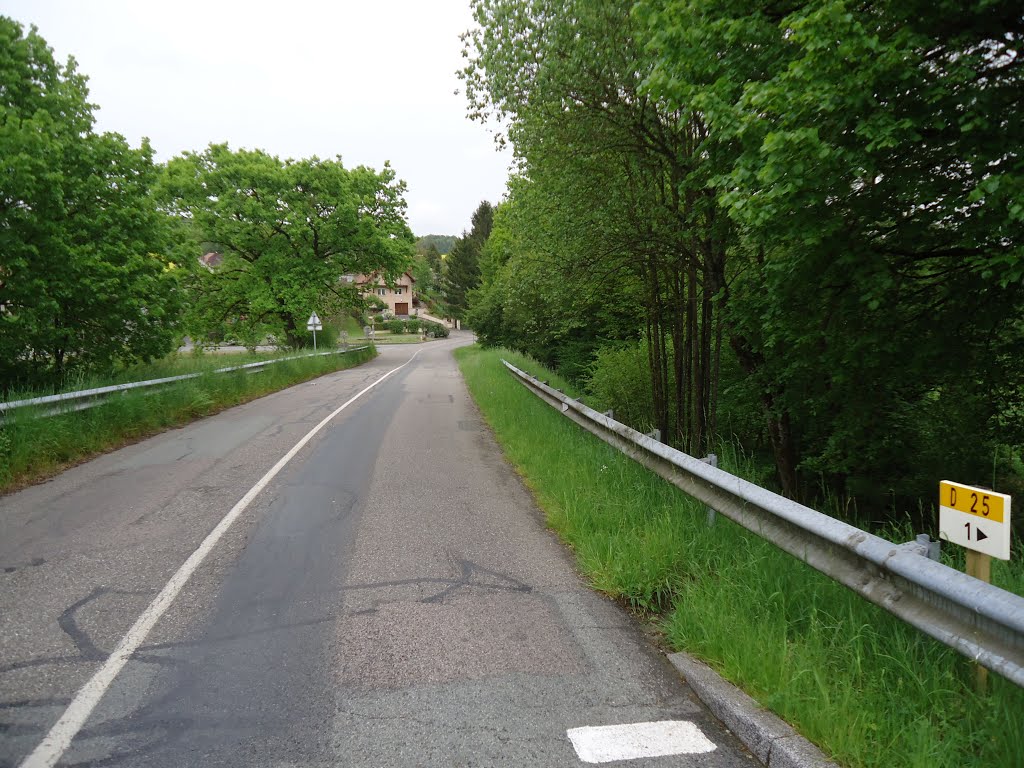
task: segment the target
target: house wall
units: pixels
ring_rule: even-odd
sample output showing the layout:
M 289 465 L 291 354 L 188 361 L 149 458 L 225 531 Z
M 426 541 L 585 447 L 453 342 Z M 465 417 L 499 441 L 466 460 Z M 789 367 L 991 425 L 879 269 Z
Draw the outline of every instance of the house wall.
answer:
M 361 275 L 356 278 L 356 282 L 364 295 L 373 295 L 386 303 L 390 312 L 395 315 L 399 314 L 396 308 L 398 304 L 407 304 L 407 310 L 402 314 L 407 315 L 412 315 L 416 312 L 413 307 L 414 287 L 414 280 L 408 273 L 404 273 L 396 282 L 393 288 L 387 286 L 380 278 Z

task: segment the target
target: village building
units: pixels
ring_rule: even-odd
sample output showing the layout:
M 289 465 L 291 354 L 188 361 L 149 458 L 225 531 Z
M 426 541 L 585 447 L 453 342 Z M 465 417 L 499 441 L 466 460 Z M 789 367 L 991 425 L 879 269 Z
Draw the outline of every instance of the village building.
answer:
M 343 279 L 347 282 L 354 283 L 363 296 L 373 296 L 386 304 L 390 313 L 396 317 L 408 317 L 413 314 L 413 309 L 415 301 L 415 280 L 409 272 L 403 272 L 397 280 L 392 283 L 387 283 L 382 276 L 377 274 L 365 275 L 346 275 Z

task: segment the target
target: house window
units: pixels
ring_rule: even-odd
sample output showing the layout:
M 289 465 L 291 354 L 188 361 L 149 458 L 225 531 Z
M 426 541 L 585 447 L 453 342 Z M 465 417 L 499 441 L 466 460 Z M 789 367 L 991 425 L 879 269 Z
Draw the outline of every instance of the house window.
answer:
M 404 287 L 402 286 L 397 286 L 395 289 L 395 294 L 398 295 L 402 295 L 404 291 Z
M 386 296 L 387 292 L 386 288 L 382 287 L 380 287 L 376 289 L 377 295 L 382 297 Z

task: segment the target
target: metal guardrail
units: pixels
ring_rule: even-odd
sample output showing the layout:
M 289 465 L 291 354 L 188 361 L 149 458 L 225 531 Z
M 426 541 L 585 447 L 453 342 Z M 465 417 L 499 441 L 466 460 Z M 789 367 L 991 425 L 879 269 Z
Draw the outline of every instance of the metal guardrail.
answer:
M 153 387 L 214 374 L 250 369 L 260 369 L 271 364 L 311 357 L 341 354 L 368 349 L 367 345 L 343 350 L 336 350 L 305 355 L 298 355 L 220 368 L 207 372 L 200 372 L 144 381 L 102 387 L 85 390 L 0 403 L 0 416 L 16 409 L 31 406 L 60 404 L 40 416 L 47 416 L 69 411 L 80 410 L 99 405 L 103 396 L 135 389 Z M 92 399 L 92 402 L 78 402 Z M 75 403 L 72 405 L 63 405 L 68 403 Z
M 1024 599 L 922 556 L 916 544 L 897 545 L 760 487 L 659 442 L 567 396 L 503 360 L 506 367 L 543 400 L 562 411 L 564 415 L 705 504 L 937 640 L 1024 688 Z

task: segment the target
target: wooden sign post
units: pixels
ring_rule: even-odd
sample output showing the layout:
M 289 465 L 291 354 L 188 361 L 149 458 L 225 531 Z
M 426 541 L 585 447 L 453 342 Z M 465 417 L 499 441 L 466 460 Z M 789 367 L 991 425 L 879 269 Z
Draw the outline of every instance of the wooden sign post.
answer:
M 939 537 L 967 548 L 965 573 L 986 583 L 991 583 L 991 563 L 993 556 L 1007 561 L 1010 556 L 1010 526 L 1011 496 L 989 490 L 943 480 L 940 484 Z M 988 670 L 977 664 L 975 684 L 977 692 L 982 694 L 987 690 Z
M 969 548 L 966 553 L 965 573 L 986 583 L 991 583 L 991 555 L 978 552 Z M 975 664 L 975 689 L 978 694 L 983 695 L 987 692 L 988 684 L 988 670 L 979 664 Z

